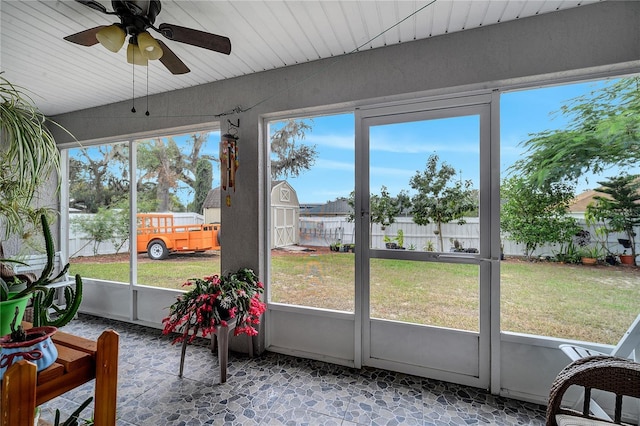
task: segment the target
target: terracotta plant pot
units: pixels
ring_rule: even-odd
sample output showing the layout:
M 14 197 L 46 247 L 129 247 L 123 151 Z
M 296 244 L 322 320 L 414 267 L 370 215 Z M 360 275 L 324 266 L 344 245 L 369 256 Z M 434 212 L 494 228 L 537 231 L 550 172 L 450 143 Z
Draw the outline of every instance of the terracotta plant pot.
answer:
M 582 257 L 581 260 L 582 264 L 585 265 L 593 265 L 597 264 L 597 260 L 596 258 L 588 257 Z
M 621 254 L 623 255 L 620 255 L 620 260 L 621 264 L 626 265 L 634 265 L 634 259 L 632 255 L 625 254 Z

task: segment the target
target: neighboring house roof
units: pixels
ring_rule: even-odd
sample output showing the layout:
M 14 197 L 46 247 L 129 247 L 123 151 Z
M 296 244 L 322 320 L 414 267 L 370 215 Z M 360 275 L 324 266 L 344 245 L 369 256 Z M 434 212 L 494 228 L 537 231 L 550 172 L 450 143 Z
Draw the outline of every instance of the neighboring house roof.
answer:
M 333 216 L 344 215 L 348 215 L 352 210 L 348 203 L 348 199 L 339 199 L 334 201 L 330 201 L 322 205 L 313 206 L 310 208 L 301 210 L 301 215 L 310 216 L 319 216 L 328 215 Z
M 596 190 L 587 190 L 577 195 L 572 202 L 569 207 L 569 211 L 572 213 L 582 213 L 586 212 L 587 206 L 591 203 L 596 201 L 593 197 L 597 196 L 605 198 L 612 199 L 610 195 L 605 193 L 599 192 Z M 634 180 L 636 183 L 640 182 L 640 177 Z M 640 195 L 640 190 L 638 192 Z M 637 203 L 640 204 L 640 202 Z
M 220 187 L 215 188 L 210 190 L 207 195 L 203 204 L 202 208 L 221 208 L 221 198 Z
M 583 213 L 587 211 L 587 207 L 590 203 L 595 202 L 594 196 L 601 196 L 610 197 L 606 194 L 600 193 L 594 190 L 588 190 L 577 195 L 571 203 L 569 207 L 569 211 L 573 213 Z

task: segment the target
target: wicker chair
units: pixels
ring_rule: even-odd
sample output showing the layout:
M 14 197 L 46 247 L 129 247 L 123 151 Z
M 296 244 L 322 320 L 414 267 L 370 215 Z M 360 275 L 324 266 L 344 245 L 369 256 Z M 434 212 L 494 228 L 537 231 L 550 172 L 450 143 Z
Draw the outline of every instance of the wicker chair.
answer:
M 572 362 L 559 373 L 553 383 L 550 392 L 546 416 L 546 426 L 575 425 L 598 425 L 621 424 L 623 396 L 640 398 L 640 364 L 627 359 L 608 356 L 592 356 Z M 612 393 L 616 395 L 615 412 L 612 421 L 603 420 L 590 414 L 589 405 L 591 400 L 590 396 L 592 388 Z M 561 403 L 565 392 L 573 385 L 584 387 L 585 394 L 583 412 L 561 407 Z
M 631 325 L 616 345 L 611 351 L 606 353 L 583 347 L 573 344 L 563 344 L 558 347 L 573 361 L 590 356 L 605 355 L 631 359 L 640 363 L 640 315 L 638 315 Z M 590 409 L 593 414 L 603 419 L 611 420 L 611 417 L 592 399 L 590 402 Z M 579 400 L 574 407 L 579 407 L 583 402 Z

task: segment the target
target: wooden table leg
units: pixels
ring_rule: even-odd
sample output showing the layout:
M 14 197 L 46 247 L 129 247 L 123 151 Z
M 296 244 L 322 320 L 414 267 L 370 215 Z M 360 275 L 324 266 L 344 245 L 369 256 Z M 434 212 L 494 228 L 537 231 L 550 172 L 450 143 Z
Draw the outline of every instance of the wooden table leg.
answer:
M 113 330 L 106 330 L 99 338 L 97 342 L 96 365 L 95 398 L 94 421 L 95 426 L 115 426 L 116 420 L 117 385 L 119 334 Z
M 2 381 L 1 410 L 2 426 L 33 426 L 36 403 L 36 392 L 37 368 L 35 364 L 25 360 L 21 360 L 7 368 Z

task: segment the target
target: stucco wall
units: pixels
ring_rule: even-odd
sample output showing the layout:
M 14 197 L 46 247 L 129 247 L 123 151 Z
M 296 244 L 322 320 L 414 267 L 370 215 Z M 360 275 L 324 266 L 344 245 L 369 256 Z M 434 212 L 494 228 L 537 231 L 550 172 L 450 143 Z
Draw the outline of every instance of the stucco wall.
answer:
M 140 135 L 161 129 L 171 129 L 219 121 L 240 120 L 239 136 L 242 158 L 231 206 L 223 205 L 221 213 L 226 235 L 221 260 L 223 271 L 245 266 L 252 267 L 262 276 L 264 271 L 266 225 L 264 149 L 259 142 L 262 136 L 261 119 L 281 112 L 305 109 L 310 111 L 326 105 L 355 107 L 376 102 L 397 101 L 433 95 L 481 89 L 500 89 L 550 80 L 556 82 L 581 77 L 640 71 L 640 2 L 624 1 L 609 1 L 452 34 L 254 74 L 149 97 L 150 117 L 130 114 L 130 101 L 52 117 L 83 142 L 116 140 L 120 135 Z M 524 367 L 516 353 L 531 353 L 525 343 L 518 342 L 516 350 L 505 344 L 502 355 L 505 369 L 502 382 L 517 392 L 529 388 L 534 389 L 531 399 L 542 398 L 550 378 L 540 379 L 534 387 L 519 373 Z M 67 135 L 56 132 L 58 143 L 70 142 Z M 220 116 L 239 107 L 244 112 Z M 232 235 L 243 235 L 236 242 Z M 346 329 L 353 329 L 345 319 Z
M 241 230 L 245 238 L 236 246 L 227 240 L 222 258 L 224 270 L 247 264 L 259 269 L 261 231 L 260 222 L 264 211 L 262 187 L 262 147 L 258 145 L 260 116 L 274 112 L 343 104 L 356 105 L 374 99 L 378 101 L 412 97 L 442 91 L 454 91 L 461 88 L 490 88 L 524 81 L 535 76 L 551 75 L 555 78 L 563 78 L 581 70 L 620 67 L 632 69 L 640 55 L 640 2 L 610 1 L 457 33 L 254 74 L 149 97 L 150 117 L 129 112 L 130 101 L 53 117 L 81 141 L 104 140 L 127 134 L 142 134 L 153 130 L 180 127 L 227 119 L 240 119 L 239 137 L 242 148 L 242 166 L 238 173 L 238 184 L 231 207 L 223 206 L 222 217 L 227 235 Z M 238 108 L 246 109 L 267 98 L 267 101 L 246 112 L 220 117 L 216 115 Z M 68 142 L 69 137 L 63 133 L 56 133 L 58 143 Z

